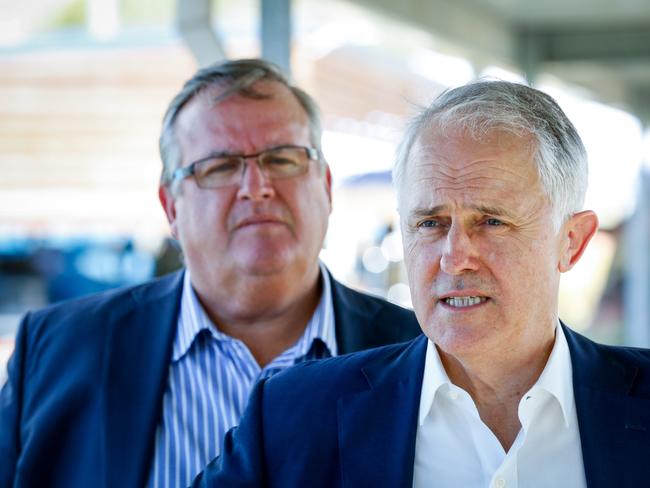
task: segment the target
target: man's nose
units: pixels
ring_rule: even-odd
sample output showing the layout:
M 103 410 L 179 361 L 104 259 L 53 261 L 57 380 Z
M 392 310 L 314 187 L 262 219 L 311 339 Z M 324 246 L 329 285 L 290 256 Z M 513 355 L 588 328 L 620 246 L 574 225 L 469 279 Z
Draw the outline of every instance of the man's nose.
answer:
M 264 174 L 255 158 L 245 159 L 241 180 L 237 194 L 237 198 L 253 200 L 262 200 L 270 198 L 276 194 L 270 178 Z
M 471 236 L 463 226 L 457 223 L 452 223 L 445 240 L 440 261 L 440 267 L 443 272 L 450 275 L 458 275 L 468 271 L 474 271 L 478 269 L 478 254 Z

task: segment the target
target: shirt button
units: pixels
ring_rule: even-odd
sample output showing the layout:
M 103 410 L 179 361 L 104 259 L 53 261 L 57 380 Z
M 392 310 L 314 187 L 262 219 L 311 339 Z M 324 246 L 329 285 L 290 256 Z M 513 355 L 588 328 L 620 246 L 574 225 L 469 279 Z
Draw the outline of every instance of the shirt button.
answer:
M 501 477 L 497 477 L 495 480 L 494 484 L 495 488 L 505 488 L 506 484 L 506 480 L 505 479 Z

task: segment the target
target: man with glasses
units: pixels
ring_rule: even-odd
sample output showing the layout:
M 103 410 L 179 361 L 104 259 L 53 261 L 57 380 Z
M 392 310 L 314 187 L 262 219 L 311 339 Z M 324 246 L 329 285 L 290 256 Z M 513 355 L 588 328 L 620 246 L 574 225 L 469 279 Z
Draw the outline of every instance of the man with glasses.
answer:
M 21 325 L 9 371 L 9 380 L 0 398 L 0 486 L 186 486 L 219 451 L 223 434 L 237 423 L 255 382 L 291 365 L 412 338 L 419 332 L 413 313 L 385 302 L 350 290 L 333 279 L 318 257 L 326 232 L 331 205 L 331 176 L 320 150 L 321 131 L 316 105 L 307 94 L 289 83 L 274 65 L 258 60 L 229 61 L 196 72 L 170 104 L 164 119 L 160 143 L 163 168 L 159 195 L 173 234 L 182 248 L 187 269 L 155 282 L 29 313 Z

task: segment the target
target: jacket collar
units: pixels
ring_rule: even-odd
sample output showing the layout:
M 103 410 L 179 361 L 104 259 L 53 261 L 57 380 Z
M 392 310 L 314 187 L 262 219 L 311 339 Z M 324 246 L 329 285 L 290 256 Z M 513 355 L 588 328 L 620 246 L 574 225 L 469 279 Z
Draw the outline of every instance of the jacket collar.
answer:
M 359 392 L 341 397 L 338 403 L 339 441 L 343 486 L 412 486 L 418 408 L 427 340 L 425 336 L 421 336 L 404 346 L 393 346 L 378 360 L 364 367 L 362 371 L 368 387 Z
M 634 350 L 601 346 L 572 331 L 562 324 L 572 360 L 574 393 L 587 483 L 590 488 L 614 486 L 644 486 L 649 475 L 647 463 L 639 462 L 639 456 L 647 456 L 650 443 L 650 387 L 648 378 L 641 381 L 639 367 L 634 364 Z M 341 397 L 338 402 L 339 442 L 343 486 L 410 486 L 412 482 L 419 399 L 423 375 L 427 338 L 420 336 L 407 345 L 388 349 L 386 354 L 361 369 L 367 384 L 362 391 Z M 648 361 L 648 355 L 637 352 L 640 361 Z
M 572 360 L 574 394 L 579 426 L 584 467 L 587 483 L 590 488 L 613 486 L 642 486 L 646 484 L 649 473 L 647 463 L 640 460 L 648 456 L 650 440 L 650 389 L 639 381 L 639 369 L 634 360 L 635 351 L 625 348 L 614 348 L 597 344 L 572 331 L 563 325 Z M 638 351 L 638 361 L 648 361 L 648 355 L 643 359 Z M 638 395 L 638 391 L 644 389 L 646 393 Z
M 379 305 L 374 302 L 361 299 L 359 294 L 349 289 L 334 279 L 327 270 L 330 278 L 337 346 L 339 354 L 343 354 L 358 351 L 368 347 L 368 342 L 365 338 L 370 336 L 370 318 L 378 313 Z
M 183 271 L 180 271 L 153 282 L 135 288 L 130 292 L 130 303 L 116 305 L 106 328 L 106 355 L 104 361 L 103 409 L 105 417 L 103 436 L 105 440 L 104 465 L 106 471 L 103 477 L 107 486 L 136 487 L 145 486 L 153 457 L 156 430 L 162 416 L 162 401 L 167 379 L 181 296 Z

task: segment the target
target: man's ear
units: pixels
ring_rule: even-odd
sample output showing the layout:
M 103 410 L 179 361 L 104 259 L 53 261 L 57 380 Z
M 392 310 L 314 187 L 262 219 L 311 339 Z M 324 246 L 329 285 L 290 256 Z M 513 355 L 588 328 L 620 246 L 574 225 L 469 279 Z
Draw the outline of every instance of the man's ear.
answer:
M 560 272 L 564 272 L 568 271 L 576 264 L 583 254 L 589 242 L 596 232 L 598 228 L 598 219 L 596 215 L 593 211 L 588 210 L 574 214 L 563 226 L 563 232 L 566 244 L 562 249 L 558 267 Z
M 324 178 L 325 182 L 326 190 L 330 204 L 330 211 L 331 213 L 332 203 L 332 195 L 331 191 L 332 183 L 332 178 L 330 169 L 329 165 L 325 162 L 324 163 L 325 167 Z
M 170 225 L 170 230 L 173 237 L 178 240 L 178 236 L 176 220 L 176 214 L 175 201 L 173 193 L 169 187 L 161 185 L 158 191 L 159 199 L 165 213 L 168 221 Z

